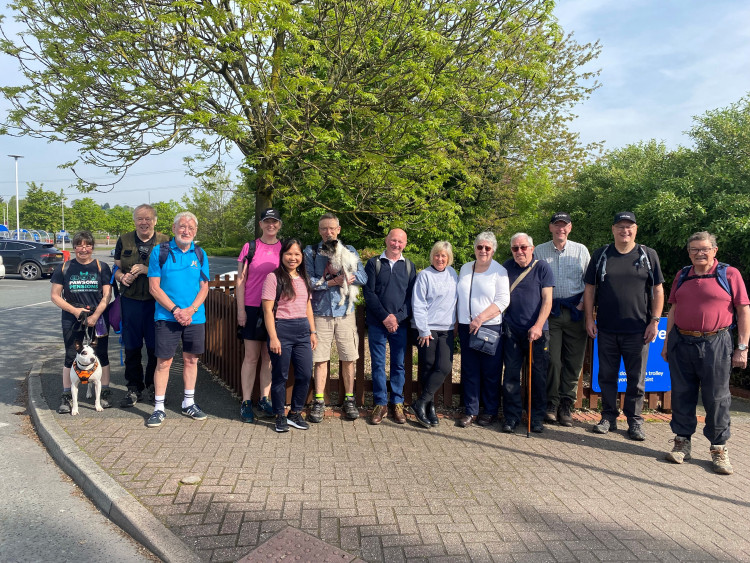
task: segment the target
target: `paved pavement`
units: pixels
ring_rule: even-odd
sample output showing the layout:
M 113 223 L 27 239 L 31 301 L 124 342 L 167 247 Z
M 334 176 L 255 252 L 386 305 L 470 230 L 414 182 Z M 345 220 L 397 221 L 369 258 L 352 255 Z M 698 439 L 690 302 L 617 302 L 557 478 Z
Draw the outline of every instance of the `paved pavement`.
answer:
M 322 560 L 314 549 L 304 556 L 305 537 L 326 541 L 330 560 L 414 561 L 750 561 L 750 417 L 739 412 L 734 418 L 730 452 L 736 474 L 722 477 L 711 472 L 708 442 L 699 434 L 694 437 L 694 460 L 679 466 L 662 461 L 672 435 L 666 422 L 647 423 L 647 441 L 638 443 L 627 440 L 623 430 L 604 436 L 593 435 L 580 415 L 573 428 L 547 427 L 542 435 L 502 434 L 497 427 L 460 429 L 447 419 L 435 430 L 385 421 L 379 426 L 330 418 L 308 430 L 276 434 L 269 419 L 246 425 L 239 421 L 239 401 L 201 369 L 195 398 L 210 417 L 202 423 L 180 416 L 181 380 L 175 364 L 167 395 L 167 417 L 162 427 L 150 430 L 143 425 L 152 408 L 144 404 L 128 410 L 114 408 L 98 414 L 85 404 L 79 417 L 57 415 L 60 358 L 39 363 L 30 378 L 29 392 L 42 426 L 51 432 L 61 454 L 87 468 L 85 476 L 78 467 L 69 470 L 88 483 L 88 492 L 110 509 L 104 511 L 164 560 L 234 561 L 273 560 L 270 538 L 292 549 L 299 545 L 302 560 Z M 124 394 L 122 368 L 112 365 L 116 398 Z M 183 484 L 194 477 L 198 484 Z

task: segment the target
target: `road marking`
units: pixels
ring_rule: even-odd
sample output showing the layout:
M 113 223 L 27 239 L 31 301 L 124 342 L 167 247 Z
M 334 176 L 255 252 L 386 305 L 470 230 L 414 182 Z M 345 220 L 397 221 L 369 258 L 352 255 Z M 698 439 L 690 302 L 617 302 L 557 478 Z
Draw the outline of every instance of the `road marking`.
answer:
M 0 311 L 6 312 L 7 311 L 11 311 L 19 309 L 41 305 L 52 303 L 50 300 L 46 301 L 22 306 L 9 308 L 5 309 L 0 309 Z

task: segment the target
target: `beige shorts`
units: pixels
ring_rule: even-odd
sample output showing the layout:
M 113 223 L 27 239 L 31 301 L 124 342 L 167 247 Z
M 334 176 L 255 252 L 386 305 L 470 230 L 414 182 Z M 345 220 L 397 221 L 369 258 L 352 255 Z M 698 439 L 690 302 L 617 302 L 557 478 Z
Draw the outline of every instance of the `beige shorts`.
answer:
M 317 335 L 317 346 L 313 352 L 313 359 L 314 363 L 330 361 L 331 349 L 334 338 L 336 342 L 340 361 L 355 361 L 359 358 L 358 347 L 359 342 L 355 317 L 354 313 L 341 317 L 314 316 Z

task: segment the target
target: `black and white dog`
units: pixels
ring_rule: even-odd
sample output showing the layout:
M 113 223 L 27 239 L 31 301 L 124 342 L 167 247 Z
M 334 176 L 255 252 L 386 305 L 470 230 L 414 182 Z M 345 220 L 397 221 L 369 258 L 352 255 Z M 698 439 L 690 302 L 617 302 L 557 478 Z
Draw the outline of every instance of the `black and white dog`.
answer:
M 348 309 L 347 313 L 353 311 L 359 290 L 358 286 L 348 284 L 348 276 L 357 273 L 358 262 L 356 254 L 345 247 L 344 243 L 337 239 L 322 242 L 320 250 L 320 254 L 329 258 L 330 269 L 338 274 L 343 274 L 343 280 L 340 290 L 340 300 L 338 304 L 340 306 L 344 305 L 347 299 L 349 300 Z M 324 275 L 317 284 L 321 285 L 328 282 Z
M 102 368 L 100 362 L 94 353 L 92 346 L 76 341 L 75 344 L 77 355 L 71 370 L 71 394 L 72 398 L 71 413 L 74 416 L 79 414 L 78 403 L 78 385 L 82 384 L 87 386 L 87 391 L 86 398 L 95 397 L 95 410 L 99 412 L 104 411 L 100 401 L 101 393 L 101 386 Z M 91 343 L 95 345 L 96 339 Z

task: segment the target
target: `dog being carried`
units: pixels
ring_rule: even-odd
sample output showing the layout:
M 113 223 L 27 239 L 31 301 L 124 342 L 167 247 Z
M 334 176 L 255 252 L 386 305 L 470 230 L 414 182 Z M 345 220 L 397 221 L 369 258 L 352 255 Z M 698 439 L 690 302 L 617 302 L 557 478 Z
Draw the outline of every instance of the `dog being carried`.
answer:
M 322 241 L 319 253 L 329 259 L 329 266 L 330 270 L 334 276 L 342 274 L 342 283 L 340 289 L 340 300 L 338 304 L 340 306 L 344 305 L 348 298 L 348 308 L 347 313 L 353 311 L 359 291 L 359 287 L 348 283 L 349 276 L 356 274 L 358 266 L 358 260 L 356 254 L 347 249 L 344 243 L 338 239 Z M 324 275 L 317 283 L 318 286 L 327 283 L 327 279 Z

